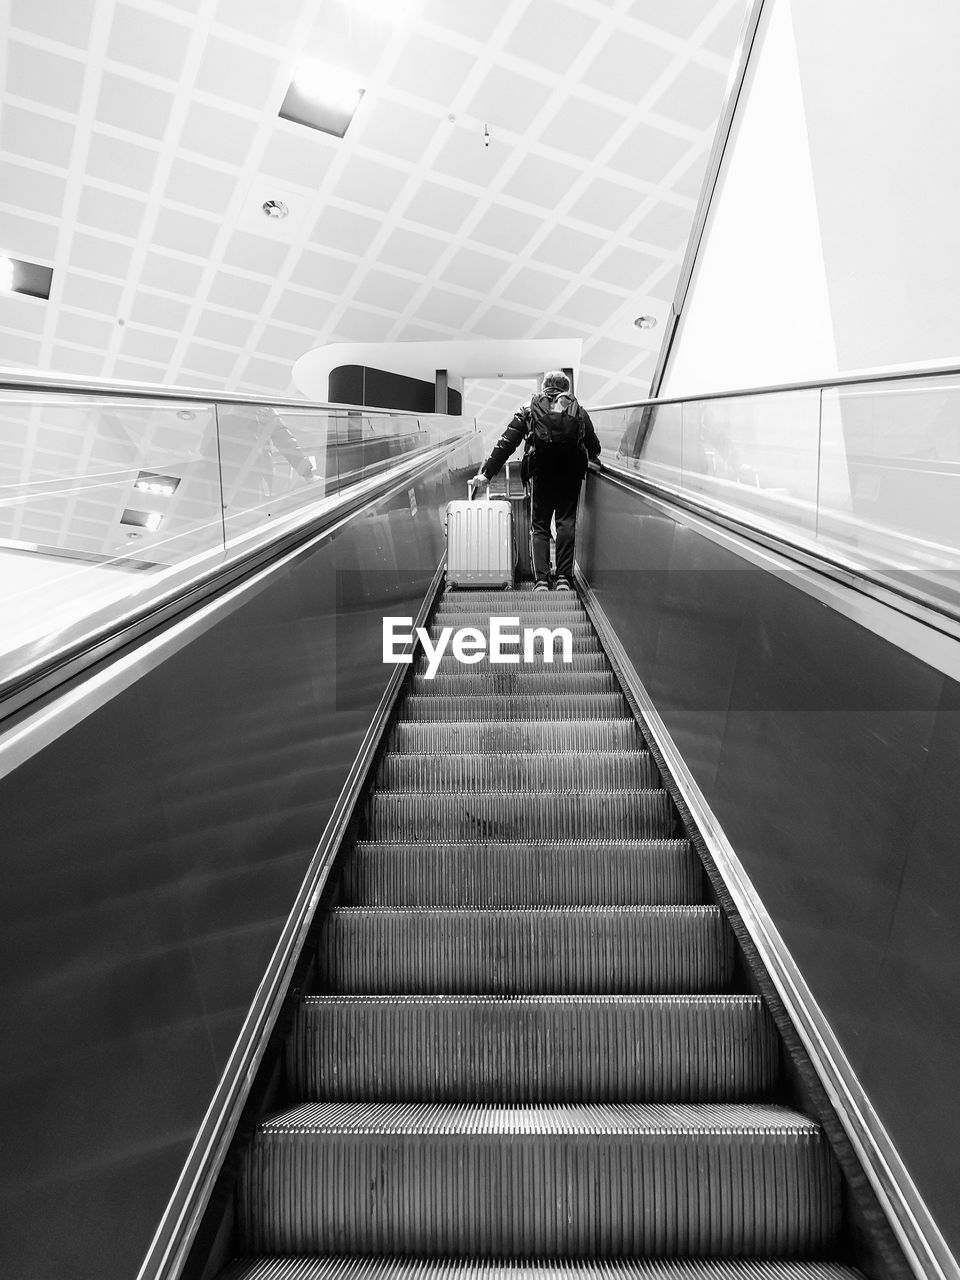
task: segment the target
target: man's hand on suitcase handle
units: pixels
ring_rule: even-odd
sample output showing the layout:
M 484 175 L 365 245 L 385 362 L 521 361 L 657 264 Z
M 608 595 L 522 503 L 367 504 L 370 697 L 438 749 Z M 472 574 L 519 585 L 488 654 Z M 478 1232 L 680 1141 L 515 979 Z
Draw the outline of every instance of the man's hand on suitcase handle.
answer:
M 488 479 L 483 472 L 479 472 L 468 481 L 468 492 L 471 500 L 475 491 L 485 489 L 489 483 Z

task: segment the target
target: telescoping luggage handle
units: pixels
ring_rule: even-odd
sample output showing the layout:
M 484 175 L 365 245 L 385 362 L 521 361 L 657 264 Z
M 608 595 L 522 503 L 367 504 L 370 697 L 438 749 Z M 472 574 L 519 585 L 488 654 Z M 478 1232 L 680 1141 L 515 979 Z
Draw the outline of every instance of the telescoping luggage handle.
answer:
M 505 495 L 508 500 L 511 496 L 511 463 L 508 461 L 505 465 Z M 472 502 L 476 490 L 476 486 L 472 478 L 467 483 L 468 500 Z M 487 496 L 489 499 L 489 486 L 487 489 Z

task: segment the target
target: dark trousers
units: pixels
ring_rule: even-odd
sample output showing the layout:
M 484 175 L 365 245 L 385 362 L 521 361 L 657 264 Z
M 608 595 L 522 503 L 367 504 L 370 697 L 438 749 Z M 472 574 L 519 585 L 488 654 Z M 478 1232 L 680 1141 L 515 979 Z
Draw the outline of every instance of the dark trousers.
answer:
M 582 465 L 576 459 L 572 465 L 544 465 L 538 457 L 531 483 L 531 520 L 534 575 L 537 581 L 548 582 L 550 573 L 551 518 L 556 520 L 556 574 L 572 582 L 573 572 L 576 518 L 579 493 L 584 473 Z

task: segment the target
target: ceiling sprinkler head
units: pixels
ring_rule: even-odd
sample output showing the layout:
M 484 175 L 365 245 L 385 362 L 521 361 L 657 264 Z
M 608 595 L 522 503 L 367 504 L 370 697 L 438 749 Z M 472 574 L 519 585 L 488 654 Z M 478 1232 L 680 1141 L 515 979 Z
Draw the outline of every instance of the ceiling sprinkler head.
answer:
M 288 216 L 289 212 L 288 206 L 281 201 L 271 200 L 264 201 L 262 208 L 265 215 L 269 218 L 278 219 L 282 219 Z

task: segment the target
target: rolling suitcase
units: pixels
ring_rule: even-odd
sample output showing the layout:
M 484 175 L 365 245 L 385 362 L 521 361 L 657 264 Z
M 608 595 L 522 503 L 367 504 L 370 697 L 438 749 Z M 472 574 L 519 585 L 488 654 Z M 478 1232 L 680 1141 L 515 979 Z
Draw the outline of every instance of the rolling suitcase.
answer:
M 491 480 L 487 493 L 492 498 L 506 499 L 511 503 L 513 525 L 515 582 L 532 581 L 534 577 L 532 559 L 530 495 L 527 489 L 517 483 L 511 461 L 507 461 L 502 471 Z
M 506 476 L 505 486 L 506 496 L 510 501 L 513 514 L 513 526 L 515 546 L 515 578 L 517 582 L 532 581 L 534 577 L 532 558 L 530 495 L 522 485 L 516 493 L 511 483 L 512 479 L 511 463 L 507 462 L 504 469 Z
M 502 500 L 482 498 L 473 502 L 471 489 L 469 499 L 449 502 L 446 509 L 446 588 L 507 588 L 514 584 L 514 552 L 511 504 Z

